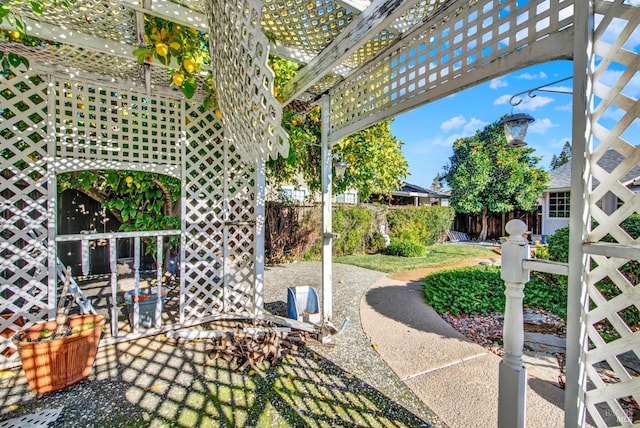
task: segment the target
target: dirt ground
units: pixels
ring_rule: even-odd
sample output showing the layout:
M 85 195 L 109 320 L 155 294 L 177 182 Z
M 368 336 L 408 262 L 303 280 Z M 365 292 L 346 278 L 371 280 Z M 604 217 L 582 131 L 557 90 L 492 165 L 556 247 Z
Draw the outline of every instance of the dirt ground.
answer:
M 392 274 L 388 275 L 392 279 L 402 281 L 420 281 L 428 275 L 445 269 L 452 269 L 470 266 L 476 266 L 481 262 L 485 262 L 489 260 L 485 257 L 481 258 L 470 258 L 442 266 L 428 268 L 418 269 Z M 497 253 L 494 258 L 498 260 L 501 258 Z

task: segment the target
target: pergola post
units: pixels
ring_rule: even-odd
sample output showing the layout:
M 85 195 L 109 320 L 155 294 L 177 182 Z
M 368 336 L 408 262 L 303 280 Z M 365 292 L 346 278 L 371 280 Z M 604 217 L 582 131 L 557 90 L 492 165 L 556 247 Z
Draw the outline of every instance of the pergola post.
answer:
M 322 157 L 322 166 L 321 170 L 322 178 L 322 235 L 323 239 L 322 252 L 322 317 L 323 323 L 331 321 L 332 317 L 332 243 L 333 239 L 332 228 L 332 209 L 331 205 L 332 193 L 332 157 L 329 145 L 330 108 L 328 95 L 324 95 L 321 100 L 322 112 L 322 131 L 321 135 Z
M 503 337 L 505 354 L 499 368 L 499 381 L 498 426 L 504 428 L 525 427 L 526 413 L 526 385 L 527 375 L 523 363 L 524 328 L 523 315 L 523 306 L 524 288 L 529 279 L 529 271 L 522 268 L 523 260 L 528 258 L 529 250 L 528 241 L 522 236 L 527 230 L 526 224 L 518 219 L 507 222 L 506 229 L 509 236 L 506 242 L 502 244 L 502 260 L 501 277 L 505 282 L 506 303 L 505 308 Z

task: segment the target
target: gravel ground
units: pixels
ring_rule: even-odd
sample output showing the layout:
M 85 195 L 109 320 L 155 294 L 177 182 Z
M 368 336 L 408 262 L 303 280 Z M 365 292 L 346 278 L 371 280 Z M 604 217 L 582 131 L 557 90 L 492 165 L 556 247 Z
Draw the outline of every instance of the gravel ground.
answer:
M 349 426 L 440 427 L 444 425 L 398 378 L 371 347 L 362 330 L 359 317 L 359 302 L 366 289 L 385 274 L 347 265 L 334 265 L 334 322 L 339 327 L 348 316 L 350 321 L 341 334 L 333 336 L 333 344 L 325 345 L 315 342 L 286 358 L 278 366 L 261 368 L 242 374 L 237 373 L 220 360 L 208 360 L 207 341 L 172 342 L 163 335 L 101 348 L 93 372 L 88 378 L 60 391 L 38 395 L 31 392 L 20 370 L 0 372 L 0 427 L 4 427 L 2 422 L 43 411 L 61 411 L 53 427 L 209 426 L 215 427 L 250 426 L 266 427 Z M 312 285 L 321 290 L 321 263 L 302 262 L 265 269 L 265 307 L 277 313 L 286 310 L 286 290 L 289 286 Z

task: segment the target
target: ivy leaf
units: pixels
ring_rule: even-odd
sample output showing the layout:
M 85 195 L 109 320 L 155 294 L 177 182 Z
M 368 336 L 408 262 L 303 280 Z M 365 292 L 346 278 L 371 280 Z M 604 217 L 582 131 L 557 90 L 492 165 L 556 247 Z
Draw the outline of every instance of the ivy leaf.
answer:
M 28 2 L 32 10 L 35 14 L 39 16 L 43 14 L 44 8 L 44 3 L 39 1 L 32 0 Z
M 192 77 L 187 77 L 183 82 L 180 88 L 181 88 L 182 92 L 185 96 L 186 98 L 190 99 L 193 97 L 198 86 L 198 83 L 196 79 Z
M 152 49 L 147 47 L 142 47 L 135 49 L 132 53 L 137 59 L 137 63 L 141 64 L 144 62 L 148 55 L 152 54 Z
M 1 5 L 0 6 L 0 22 L 9 15 L 10 11 L 10 8 L 7 6 L 3 4 Z

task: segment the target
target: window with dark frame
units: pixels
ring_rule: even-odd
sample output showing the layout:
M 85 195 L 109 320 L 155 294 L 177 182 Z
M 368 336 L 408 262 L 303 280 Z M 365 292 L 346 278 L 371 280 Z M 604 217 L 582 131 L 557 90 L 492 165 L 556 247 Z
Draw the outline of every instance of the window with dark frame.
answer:
M 570 192 L 550 192 L 549 197 L 549 218 L 568 218 L 570 215 Z

